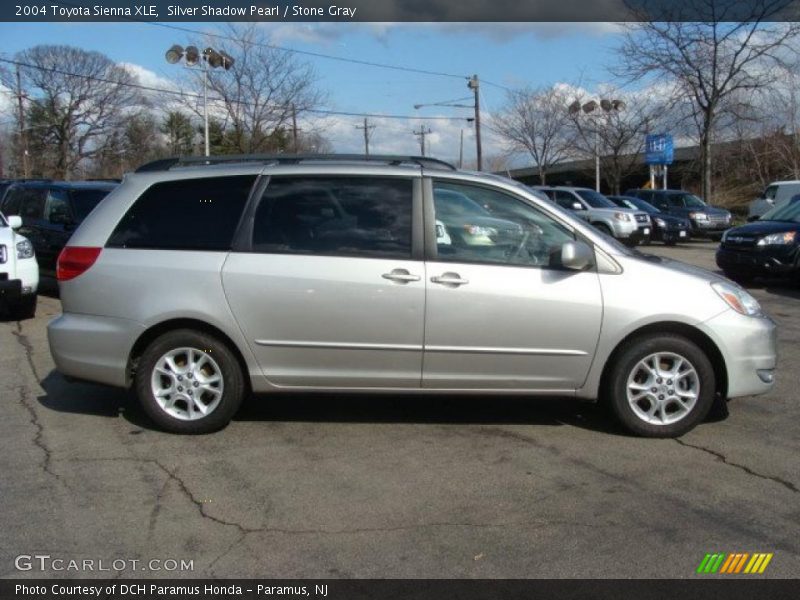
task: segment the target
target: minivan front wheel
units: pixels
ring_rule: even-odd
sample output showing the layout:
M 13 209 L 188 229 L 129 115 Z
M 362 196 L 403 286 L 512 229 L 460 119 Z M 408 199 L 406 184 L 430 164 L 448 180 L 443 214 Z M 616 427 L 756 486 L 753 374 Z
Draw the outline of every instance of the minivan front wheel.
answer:
M 192 330 L 176 330 L 157 337 L 143 352 L 138 365 L 136 377 L 136 391 L 144 410 L 161 428 L 178 433 L 208 433 L 222 428 L 229 423 L 241 405 L 245 389 L 242 371 L 236 358 L 226 345 L 210 335 Z
M 618 356 L 608 378 L 606 391 L 613 411 L 625 427 L 635 434 L 647 437 L 677 437 L 687 432 L 704 419 L 712 406 L 715 393 L 715 379 L 713 367 L 705 353 L 693 342 L 682 336 L 671 334 L 658 334 L 636 338 L 631 341 Z

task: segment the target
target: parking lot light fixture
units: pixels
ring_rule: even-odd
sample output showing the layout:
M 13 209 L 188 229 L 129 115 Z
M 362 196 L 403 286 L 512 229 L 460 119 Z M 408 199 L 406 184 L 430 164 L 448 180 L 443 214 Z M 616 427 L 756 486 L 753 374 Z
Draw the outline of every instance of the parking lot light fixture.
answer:
M 576 118 L 580 116 L 581 111 L 595 121 L 595 142 L 594 146 L 595 162 L 595 189 L 599 194 L 600 190 L 600 165 L 599 142 L 599 129 L 597 125 L 597 118 L 602 114 L 606 116 L 611 113 L 620 111 L 625 109 L 626 105 L 624 101 L 617 99 L 611 100 L 603 98 L 597 100 L 590 100 L 584 103 L 577 99 L 568 106 L 568 112 Z M 599 107 L 602 111 L 596 111 Z
M 188 67 L 193 67 L 201 63 L 203 70 L 203 106 L 204 128 L 204 156 L 210 156 L 210 145 L 208 111 L 208 68 L 222 68 L 227 71 L 231 69 L 235 61 L 228 53 L 208 47 L 201 52 L 196 46 L 189 46 L 184 49 L 181 45 L 175 44 L 169 48 L 165 54 L 166 61 L 171 64 L 177 64 L 182 58 Z

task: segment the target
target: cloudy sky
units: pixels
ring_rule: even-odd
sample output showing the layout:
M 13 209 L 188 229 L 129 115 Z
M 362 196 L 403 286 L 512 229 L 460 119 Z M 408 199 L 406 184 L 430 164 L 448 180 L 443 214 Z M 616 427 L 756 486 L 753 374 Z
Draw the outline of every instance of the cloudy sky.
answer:
M 617 25 L 602 23 L 444 23 L 440 24 L 386 23 L 343 24 L 339 23 L 298 24 L 263 24 L 275 43 L 290 48 L 467 76 L 477 72 L 484 82 L 481 95 L 485 120 L 503 104 L 506 92 L 498 86 L 550 85 L 559 82 L 579 83 L 590 90 L 608 79 L 607 67 L 614 61 L 614 48 L 619 40 Z M 468 109 L 434 107 L 415 110 L 413 105 L 468 97 L 466 79 L 405 72 L 317 58 L 303 57 L 315 66 L 321 87 L 330 95 L 325 108 L 339 111 L 387 114 L 462 117 L 471 116 Z M 133 66 L 144 84 L 167 88 L 176 79 L 176 66 L 165 63 L 164 52 L 172 43 L 191 43 L 191 34 L 145 23 L 82 24 L 78 23 L 1 23 L 0 28 L 0 56 L 10 58 L 16 52 L 37 44 L 68 44 L 102 52 L 115 61 Z M 375 118 L 371 141 L 372 152 L 415 153 L 420 149 L 412 130 L 419 127 L 420 121 Z M 474 139 L 471 126 L 464 120 L 424 122 L 431 130 L 429 153 L 448 159 L 457 157 L 460 129 L 465 129 L 465 160 L 474 157 Z M 362 133 L 355 128 L 362 121 L 355 117 L 333 117 L 322 120 L 326 136 L 340 153 L 363 151 Z M 484 131 L 486 154 L 500 152 L 500 147 L 489 131 Z M 205 31 L 220 31 L 213 23 L 175 24 Z

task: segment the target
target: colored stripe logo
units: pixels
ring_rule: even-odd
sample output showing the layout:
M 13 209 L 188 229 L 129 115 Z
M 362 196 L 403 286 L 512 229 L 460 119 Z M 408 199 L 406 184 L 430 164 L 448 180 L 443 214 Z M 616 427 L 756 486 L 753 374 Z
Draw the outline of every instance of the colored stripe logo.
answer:
M 696 572 L 700 574 L 763 574 L 773 557 L 774 553 L 707 553 L 697 568 Z

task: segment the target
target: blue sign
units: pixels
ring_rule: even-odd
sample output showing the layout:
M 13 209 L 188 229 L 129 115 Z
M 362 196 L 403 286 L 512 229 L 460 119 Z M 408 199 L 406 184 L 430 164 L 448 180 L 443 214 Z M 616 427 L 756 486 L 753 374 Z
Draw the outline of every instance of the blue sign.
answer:
M 672 164 L 674 157 L 674 148 L 672 135 L 668 134 L 651 134 L 646 136 L 645 153 L 645 163 L 652 165 L 667 165 Z

